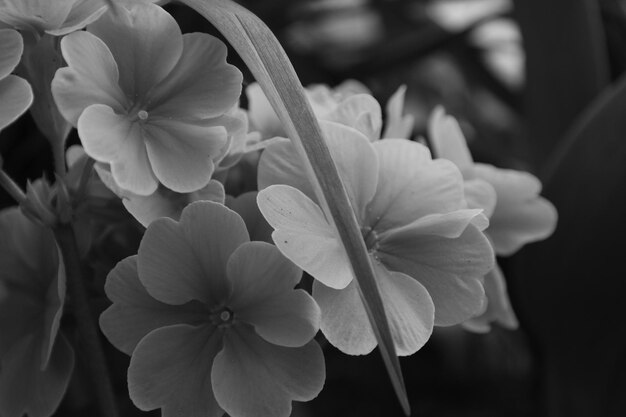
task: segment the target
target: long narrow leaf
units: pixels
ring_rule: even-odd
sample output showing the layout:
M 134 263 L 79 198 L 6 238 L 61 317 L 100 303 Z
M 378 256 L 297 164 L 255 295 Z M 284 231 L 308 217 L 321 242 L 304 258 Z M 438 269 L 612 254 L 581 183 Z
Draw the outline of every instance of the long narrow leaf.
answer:
M 402 375 L 379 290 L 376 283 L 372 266 L 357 222 L 335 165 L 323 138 L 321 130 L 294 70 L 282 47 L 269 29 L 252 13 L 229 0 L 180 0 L 185 4 L 194 9 L 211 22 L 229 41 L 246 63 L 260 84 L 297 148 L 305 161 L 305 165 L 314 180 L 322 204 L 333 220 L 349 256 L 366 310 L 394 388 L 405 413 L 410 416 L 410 408 Z

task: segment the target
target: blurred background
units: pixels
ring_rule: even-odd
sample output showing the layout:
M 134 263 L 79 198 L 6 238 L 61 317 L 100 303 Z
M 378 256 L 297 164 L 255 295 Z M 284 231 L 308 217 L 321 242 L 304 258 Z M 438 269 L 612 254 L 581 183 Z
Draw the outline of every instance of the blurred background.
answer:
M 458 119 L 477 161 L 532 172 L 544 181 L 544 195 L 556 205 L 560 216 L 557 232 L 547 241 L 530 245 L 512 258 L 500 260 L 521 325 L 516 332 L 496 327 L 488 335 L 471 334 L 459 328 L 437 328 L 432 339 L 420 352 L 402 362 L 414 417 L 626 416 L 626 269 L 624 265 L 626 224 L 626 82 L 622 77 L 626 64 L 626 0 L 240 0 L 241 4 L 257 14 L 278 36 L 304 85 L 319 83 L 334 85 L 353 78 L 367 85 L 382 104 L 401 85 L 407 85 L 406 111 L 416 118 L 414 138 L 424 135 L 427 117 L 438 103 Z M 365 357 L 349 357 L 326 345 L 327 385 L 318 399 L 294 408 L 294 416 L 402 416 L 378 352 Z M 27 114 L 0 134 L 0 150 L 6 170 L 22 183 L 53 171 L 49 145 Z M 183 32 L 203 31 L 219 35 L 200 15 L 173 2 L 165 7 L 178 20 Z M 82 407 L 80 383 L 75 384 L 57 415 L 69 415 Z M 120 248 L 109 242 L 107 251 L 113 260 L 134 252 L 131 243 Z M 246 84 L 254 81 L 233 50 L 228 60 L 244 71 Z M 117 371 L 124 375 L 127 357 L 111 352 Z M 0 208 L 14 203 L 0 190 Z M 127 403 L 124 415 L 143 415 Z M 69 142 L 79 142 L 74 131 Z M 122 399 L 126 386 L 119 386 Z

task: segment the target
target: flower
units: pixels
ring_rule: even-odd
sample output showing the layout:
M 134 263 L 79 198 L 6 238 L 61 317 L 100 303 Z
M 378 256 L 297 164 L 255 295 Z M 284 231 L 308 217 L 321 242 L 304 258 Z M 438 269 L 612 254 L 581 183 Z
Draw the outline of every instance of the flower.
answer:
M 41 35 L 45 33 L 57 36 L 64 35 L 82 28 L 98 19 L 107 9 L 101 0 L 0 0 L 0 21 L 19 30 L 29 31 Z
M 26 80 L 10 74 L 18 64 L 23 51 L 23 42 L 22 38 L 18 32 L 12 29 L 0 29 L 0 131 L 10 124 L 26 111 L 33 101 L 33 96 L 31 88 Z
M 357 129 L 372 141 L 380 139 L 382 126 L 382 111 L 380 105 L 365 86 L 355 80 L 349 80 L 332 89 L 325 85 L 311 85 L 305 91 L 315 114 L 321 120 L 334 121 Z M 259 131 L 264 139 L 276 136 L 286 137 L 278 116 L 274 112 L 267 98 L 257 83 L 252 83 L 246 89 L 246 93 L 249 103 L 249 114 L 251 129 Z M 407 135 L 393 137 L 408 137 L 412 129 L 413 121 L 411 117 L 401 115 L 403 105 L 405 88 L 401 87 L 391 98 L 387 105 L 387 120 L 390 125 L 386 129 L 386 133 L 401 134 Z
M 159 183 L 174 191 L 182 193 L 197 191 L 208 184 L 214 169 L 213 157 L 219 154 L 227 143 L 227 132 L 239 123 L 236 119 L 226 114 L 236 103 L 241 91 L 242 75 L 238 69 L 226 63 L 226 47 L 221 41 L 207 34 L 193 33 L 182 35 L 174 19 L 160 7 L 149 3 L 122 3 L 114 15 L 109 11 L 84 32 L 75 32 L 62 39 L 61 46 L 63 55 L 69 66 L 58 70 L 52 83 L 53 95 L 62 115 L 76 126 L 86 153 L 97 161 L 111 165 L 112 176 L 119 187 L 138 195 L 149 195 L 155 192 Z
M 446 115 L 443 108 L 439 107 L 433 112 L 429 124 L 430 139 L 437 156 L 454 162 L 462 172 L 465 183 L 465 194 L 470 208 L 483 208 L 490 221 L 489 227 L 484 231 L 492 243 L 496 254 L 502 256 L 512 255 L 525 244 L 545 239 L 553 233 L 557 220 L 557 212 L 553 205 L 539 194 L 541 190 L 541 183 L 536 177 L 529 173 L 507 169 L 500 169 L 488 164 L 474 163 L 465 139 L 457 121 L 451 116 Z M 508 300 L 505 281 L 501 270 L 497 267 L 485 277 L 485 288 L 488 300 L 485 312 L 464 325 L 469 329 L 484 332 L 490 329 L 490 322 L 495 321 L 508 328 L 517 328 L 517 320 Z
M 127 258 L 118 264 L 108 276 L 105 291 L 114 304 L 101 315 L 101 328 L 110 341 L 119 349 L 132 356 L 128 374 L 130 396 L 137 407 L 143 410 L 162 408 L 162 416 L 220 416 L 225 412 L 234 417 L 286 417 L 291 413 L 291 400 L 308 401 L 320 393 L 325 377 L 322 351 L 313 338 L 319 327 L 320 310 L 306 291 L 293 289 L 300 279 L 301 270 L 284 258 L 274 246 L 263 242 L 250 242 L 243 220 L 234 212 L 219 203 L 197 201 L 184 209 L 179 222 L 166 218 L 157 219 L 148 227 L 140 245 L 138 255 Z
M 0 211 L 0 301 L 0 391 L 0 414 L 4 417 L 21 417 L 26 414 L 31 417 L 46 417 L 52 415 L 59 404 L 66 390 L 72 373 L 74 362 L 73 350 L 67 340 L 58 330 L 65 300 L 65 269 L 53 236 L 49 230 L 28 220 L 17 207 Z
M 451 161 L 433 161 L 427 148 L 421 144 L 403 139 L 388 139 L 371 142 L 357 130 L 333 122 L 321 122 L 331 154 L 337 166 L 361 229 L 376 275 L 398 354 L 409 355 L 421 348 L 431 335 L 433 325 L 452 325 L 462 322 L 482 309 L 484 294 L 481 279 L 493 266 L 493 252 L 482 231 L 488 222 L 481 211 L 465 209 L 461 174 Z M 274 230 L 272 238 L 283 254 L 315 278 L 313 294 L 322 311 L 321 330 L 332 344 L 347 354 L 367 354 L 377 345 L 359 295 L 348 258 L 333 225 L 315 201 L 313 189 L 302 171 L 297 152 L 291 143 L 286 140 L 269 146 L 262 155 L 259 166 L 259 208 Z

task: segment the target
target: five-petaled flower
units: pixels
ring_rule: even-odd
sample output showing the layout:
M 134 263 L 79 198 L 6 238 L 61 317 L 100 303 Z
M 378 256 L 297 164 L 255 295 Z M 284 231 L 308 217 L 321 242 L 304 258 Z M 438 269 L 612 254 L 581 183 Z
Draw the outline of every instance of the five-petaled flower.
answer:
M 482 208 L 491 221 L 485 232 L 492 244 L 497 255 L 507 256 L 513 254 L 525 244 L 545 239 L 553 233 L 557 220 L 557 212 L 553 205 L 539 194 L 541 190 L 541 183 L 536 177 L 529 173 L 507 169 L 501 169 L 486 164 L 474 163 L 463 134 L 456 120 L 446 114 L 440 106 L 432 114 L 429 125 L 430 138 L 436 156 L 454 162 L 460 169 L 464 177 L 466 198 L 470 208 Z M 497 265 L 485 278 L 485 289 L 487 297 L 486 309 L 482 314 L 464 323 L 465 327 L 471 330 L 482 332 L 490 330 L 490 322 L 496 322 L 508 328 L 517 328 L 517 320 L 510 304 L 502 271 Z
M 128 374 L 130 397 L 143 411 L 161 407 L 164 416 L 221 416 L 224 411 L 234 417 L 286 417 L 291 413 L 291 400 L 306 401 L 315 397 L 321 390 L 325 377 L 322 351 L 313 338 L 319 327 L 320 311 L 312 298 L 303 290 L 293 290 L 303 272 L 282 256 L 275 246 L 262 242 L 250 242 L 243 220 L 234 212 L 219 203 L 197 201 L 184 209 L 179 222 L 166 218 L 157 219 L 147 229 L 137 255 L 123 260 L 109 273 L 105 289 L 114 304 L 101 315 L 101 327 L 111 342 L 121 350 L 132 356 Z
M 371 142 L 357 130 L 337 123 L 321 122 L 329 148 L 344 183 L 373 264 L 398 354 L 407 355 L 414 353 L 429 339 L 433 325 L 453 325 L 463 321 L 482 310 L 484 295 L 482 277 L 493 267 L 494 258 L 491 246 L 481 231 L 488 223 L 481 210 L 466 210 L 461 173 L 453 163 L 443 160 L 433 161 L 427 147 L 404 139 L 388 139 Z M 287 139 L 269 146 L 262 155 L 259 166 L 259 209 L 275 230 L 272 236 L 277 247 L 291 260 L 315 278 L 313 294 L 322 311 L 322 331 L 332 344 L 348 354 L 366 354 L 375 347 L 376 341 L 357 289 L 346 253 L 334 227 L 315 200 L 315 193 L 302 169 L 295 147 Z
M 74 362 L 73 349 L 59 330 L 65 298 L 65 271 L 61 256 L 51 231 L 28 220 L 17 207 L 0 211 L 0 415 L 4 417 L 22 417 L 25 413 L 30 417 L 47 417 L 53 414 L 63 397 L 72 373 Z
M 30 85 L 24 79 L 10 74 L 19 63 L 23 50 L 23 41 L 21 35 L 16 31 L 12 29 L 0 29 L 0 130 L 10 124 L 26 111 L 33 101 L 33 95 Z
M 69 34 L 61 42 L 62 53 L 69 66 L 58 70 L 52 84 L 53 93 L 61 114 L 76 127 L 86 153 L 97 161 L 109 164 L 114 179 L 120 187 L 137 195 L 149 195 L 156 191 L 159 183 L 176 192 L 185 193 L 195 191 L 208 185 L 214 170 L 214 158 L 227 144 L 228 130 L 238 128 L 240 120 L 227 114 L 236 104 L 241 91 L 242 76 L 239 70 L 226 62 L 226 47 L 221 41 L 207 34 L 195 33 L 182 35 L 174 19 L 160 7 L 146 3 L 122 3 L 115 14 L 108 12 L 84 31 Z

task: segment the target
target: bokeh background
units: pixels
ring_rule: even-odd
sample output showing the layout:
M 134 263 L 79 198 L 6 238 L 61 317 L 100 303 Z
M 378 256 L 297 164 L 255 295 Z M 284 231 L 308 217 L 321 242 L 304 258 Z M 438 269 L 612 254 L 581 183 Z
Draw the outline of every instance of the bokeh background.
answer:
M 353 78 L 367 85 L 382 104 L 402 84 L 407 86 L 406 112 L 415 116 L 414 139 L 424 134 L 429 113 L 437 103 L 458 118 L 476 160 L 504 167 L 530 171 L 544 180 L 544 195 L 555 204 L 561 217 L 555 235 L 547 241 L 530 245 L 512 258 L 500 260 L 507 277 L 513 306 L 521 322 L 520 330 L 511 331 L 495 327 L 490 334 L 475 335 L 458 328 L 436 329 L 432 339 L 419 353 L 402 361 L 414 417 L 626 416 L 626 112 L 626 0 L 240 0 L 242 4 L 262 18 L 281 41 L 304 85 L 319 83 L 334 85 Z M 378 353 L 351 358 L 326 345 L 327 377 L 325 391 L 313 402 L 295 407 L 294 416 L 354 417 L 402 415 Z M 50 148 L 28 114 L 0 134 L 0 150 L 6 170 L 21 183 L 53 172 Z M 103 241 L 103 252 L 110 262 L 95 267 L 96 285 L 115 261 L 135 252 L 140 230 L 130 225 L 126 241 Z M 91 415 L 83 390 L 80 365 L 67 397 L 58 412 L 58 416 Z M 194 11 L 173 2 L 166 6 L 186 32 L 202 31 L 220 35 Z M 124 374 L 129 358 L 110 349 L 110 360 L 119 380 L 118 393 L 125 402 L 124 416 L 147 415 L 136 410 L 127 399 Z M 254 81 L 233 50 L 228 59 L 244 71 L 246 84 Z M 244 182 L 231 186 L 234 194 L 254 185 Z M 0 208 L 14 203 L 0 190 Z M 94 310 L 105 308 L 106 300 L 95 300 Z M 74 131 L 69 142 L 79 143 Z

